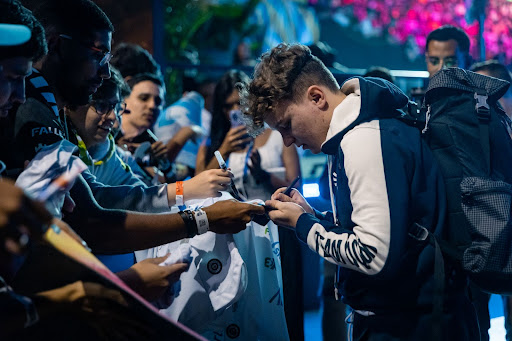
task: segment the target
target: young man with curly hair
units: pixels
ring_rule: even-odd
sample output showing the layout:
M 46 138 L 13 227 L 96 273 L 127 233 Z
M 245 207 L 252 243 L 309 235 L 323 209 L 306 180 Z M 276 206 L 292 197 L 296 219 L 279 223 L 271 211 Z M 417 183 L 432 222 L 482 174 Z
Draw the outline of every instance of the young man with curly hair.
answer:
M 446 285 L 444 293 L 444 308 L 436 323 L 433 315 L 434 251 L 412 235 L 420 225 L 437 235 L 442 234 L 445 209 L 443 179 L 426 144 L 422 141 L 419 131 L 397 119 L 409 99 L 398 87 L 383 79 L 354 77 L 339 86 L 331 73 L 305 46 L 281 44 L 262 56 L 261 61 L 256 67 L 253 81 L 243 90 L 243 103 L 256 128 L 263 128 L 264 121 L 282 134 L 286 146 L 296 144 L 317 153 L 322 152 L 328 155 L 330 180 L 332 211 L 322 213 L 314 210 L 296 189 L 288 197 L 279 189 L 266 204 L 272 208 L 269 215 L 276 224 L 296 229 L 297 236 L 324 259 L 338 265 L 336 292 L 341 294 L 342 300 L 353 309 L 351 320 L 354 340 L 432 340 L 436 327 L 441 327 L 442 340 L 478 340 L 477 323 L 472 305 L 465 293 L 467 279 L 453 268 L 446 264 Z

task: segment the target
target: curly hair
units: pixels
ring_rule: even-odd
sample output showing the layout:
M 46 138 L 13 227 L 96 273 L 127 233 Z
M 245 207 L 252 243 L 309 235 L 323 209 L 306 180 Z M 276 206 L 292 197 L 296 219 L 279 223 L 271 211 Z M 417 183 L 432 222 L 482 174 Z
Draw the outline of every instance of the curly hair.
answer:
M 32 13 L 31 11 L 24 7 L 17 1 L 0 1 L 0 23 L 25 25 L 31 32 L 31 38 L 24 44 L 16 46 L 4 46 L 0 47 L 0 59 L 5 59 L 22 56 L 34 61 L 38 60 L 47 53 L 47 44 L 45 38 L 45 32 L 42 26 Z
M 330 91 L 335 92 L 339 91 L 339 85 L 332 74 L 318 58 L 312 54 L 308 47 L 300 44 L 281 44 L 261 56 L 261 60 L 255 68 L 254 77 L 248 86 L 240 86 L 241 103 L 244 113 L 252 118 L 252 124 L 249 128 L 251 134 L 254 135 L 264 130 L 264 121 L 268 114 L 275 114 L 276 106 L 284 101 L 291 101 L 295 103 L 301 100 L 308 88 L 312 85 L 319 85 L 326 86 Z

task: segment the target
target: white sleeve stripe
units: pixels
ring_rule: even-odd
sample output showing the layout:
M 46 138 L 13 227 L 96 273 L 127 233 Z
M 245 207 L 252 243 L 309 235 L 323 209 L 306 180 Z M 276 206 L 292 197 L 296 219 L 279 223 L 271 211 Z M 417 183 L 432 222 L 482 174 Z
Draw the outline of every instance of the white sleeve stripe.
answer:
M 389 252 L 391 225 L 390 212 L 381 145 L 381 135 L 378 119 L 357 126 L 345 135 L 340 144 L 344 157 L 344 167 L 348 182 L 352 207 L 351 221 L 355 224 L 353 233 L 339 234 L 328 232 L 319 224 L 315 224 L 308 235 L 308 245 L 328 260 L 339 265 L 367 274 L 376 274 L 383 269 Z M 349 189 L 337 188 L 343 191 Z

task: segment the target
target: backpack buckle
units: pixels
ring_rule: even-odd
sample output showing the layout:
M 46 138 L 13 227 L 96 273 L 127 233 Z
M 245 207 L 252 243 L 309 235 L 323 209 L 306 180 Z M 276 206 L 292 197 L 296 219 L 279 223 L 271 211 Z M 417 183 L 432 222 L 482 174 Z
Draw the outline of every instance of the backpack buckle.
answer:
M 413 238 L 420 241 L 424 241 L 428 239 L 429 232 L 426 228 L 417 223 L 414 223 L 408 234 Z
M 478 118 L 481 120 L 486 120 L 486 121 L 490 120 L 490 108 L 487 102 L 488 96 L 485 94 L 479 94 L 475 91 L 474 96 L 474 97 L 476 101 L 475 109 L 477 113 Z

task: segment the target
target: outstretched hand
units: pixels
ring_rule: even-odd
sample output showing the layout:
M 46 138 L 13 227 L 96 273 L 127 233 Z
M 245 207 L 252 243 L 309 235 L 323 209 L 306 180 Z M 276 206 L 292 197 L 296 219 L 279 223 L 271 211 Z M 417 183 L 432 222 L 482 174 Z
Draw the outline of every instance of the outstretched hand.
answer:
M 181 274 L 188 269 L 189 264 L 183 263 L 179 263 L 162 266 L 158 265 L 167 259 L 168 255 L 164 256 L 155 258 L 148 258 L 117 274 L 122 279 L 133 289 L 143 297 L 149 301 L 153 301 L 158 299 L 164 294 L 168 287 L 178 280 Z
M 183 183 L 184 195 L 184 200 L 193 199 L 199 199 L 211 197 L 220 197 L 221 195 L 220 191 L 225 191 L 230 183 L 232 177 L 232 173 L 226 170 L 220 169 L 210 169 L 202 172 Z
M 220 201 L 210 206 L 203 208 L 207 215 L 211 231 L 217 233 L 223 234 L 228 233 L 237 233 L 246 228 L 246 224 L 249 223 L 254 215 L 261 215 L 265 213 L 265 210 L 263 206 L 259 205 L 244 203 L 234 200 L 226 200 L 224 201 Z

